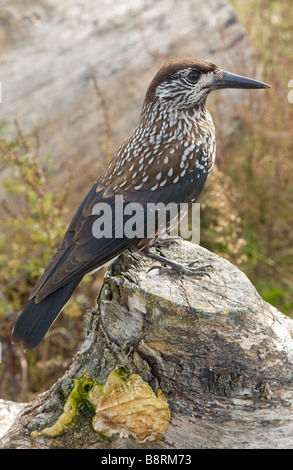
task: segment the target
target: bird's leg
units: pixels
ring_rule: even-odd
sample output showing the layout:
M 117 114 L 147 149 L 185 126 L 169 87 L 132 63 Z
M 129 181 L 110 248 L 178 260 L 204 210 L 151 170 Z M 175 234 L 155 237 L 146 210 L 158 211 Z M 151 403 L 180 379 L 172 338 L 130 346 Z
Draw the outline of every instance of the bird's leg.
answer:
M 160 265 L 152 266 L 148 271 L 148 272 L 154 269 L 159 269 L 160 272 L 166 272 L 170 273 L 179 272 L 183 274 L 201 277 L 207 276 L 210 277 L 210 276 L 206 271 L 207 268 L 211 268 L 211 265 L 201 266 L 195 268 L 194 265 L 199 261 L 193 261 L 185 265 L 172 260 L 170 260 L 162 256 L 157 253 L 151 252 L 148 247 L 147 247 L 140 251 L 147 257 L 155 260 L 160 262 Z
M 158 238 L 152 242 L 151 242 L 149 246 L 151 247 L 158 248 L 165 247 L 169 247 L 174 244 L 178 244 L 179 241 L 182 240 L 182 237 L 176 236 L 172 237 L 170 237 Z

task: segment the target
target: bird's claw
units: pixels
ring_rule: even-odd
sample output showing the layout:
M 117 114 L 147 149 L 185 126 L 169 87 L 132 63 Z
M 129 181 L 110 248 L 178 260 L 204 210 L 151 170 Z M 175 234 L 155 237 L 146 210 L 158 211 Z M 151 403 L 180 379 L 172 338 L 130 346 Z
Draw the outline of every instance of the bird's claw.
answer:
M 170 274 L 179 272 L 186 275 L 193 276 L 201 277 L 208 276 L 210 279 L 210 274 L 206 272 L 206 269 L 211 268 L 212 268 L 212 265 L 201 266 L 194 268 L 194 264 L 198 263 L 198 261 L 192 261 L 186 265 L 180 264 L 177 263 L 171 266 L 167 266 L 157 265 L 151 267 L 147 272 L 149 272 L 155 269 L 158 269 L 160 273 L 168 273 Z

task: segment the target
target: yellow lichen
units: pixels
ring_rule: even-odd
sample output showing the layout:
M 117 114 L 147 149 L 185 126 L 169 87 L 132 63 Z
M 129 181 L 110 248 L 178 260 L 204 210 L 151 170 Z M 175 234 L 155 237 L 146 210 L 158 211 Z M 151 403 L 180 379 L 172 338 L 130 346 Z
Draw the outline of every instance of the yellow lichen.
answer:
M 79 407 L 88 400 L 88 393 L 89 389 L 93 386 L 93 381 L 86 376 L 84 376 L 79 379 L 74 379 L 74 387 L 70 393 L 64 406 L 64 410 L 54 425 L 46 428 L 41 431 L 32 431 L 31 436 L 34 437 L 38 437 L 41 435 L 46 435 L 52 437 L 58 436 L 72 425 Z

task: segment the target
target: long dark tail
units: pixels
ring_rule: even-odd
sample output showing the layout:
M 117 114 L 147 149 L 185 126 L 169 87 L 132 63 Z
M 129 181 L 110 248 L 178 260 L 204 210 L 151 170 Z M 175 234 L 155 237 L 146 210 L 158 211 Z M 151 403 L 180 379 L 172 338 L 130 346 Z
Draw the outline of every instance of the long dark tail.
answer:
M 39 344 L 62 309 L 81 280 L 82 277 L 72 281 L 49 295 L 44 299 L 36 304 L 34 298 L 29 301 L 17 320 L 12 333 L 12 341 L 17 344 L 21 342 L 26 350 L 32 350 Z

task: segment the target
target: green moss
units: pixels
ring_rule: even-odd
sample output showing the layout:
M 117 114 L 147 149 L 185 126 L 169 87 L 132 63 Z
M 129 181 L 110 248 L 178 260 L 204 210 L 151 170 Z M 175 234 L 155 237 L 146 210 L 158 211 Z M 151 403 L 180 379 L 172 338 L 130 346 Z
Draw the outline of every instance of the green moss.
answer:
M 88 395 L 90 391 L 94 385 L 94 382 L 86 375 L 78 379 L 74 379 L 74 386 L 72 390 L 68 396 L 67 400 L 64 406 L 64 411 L 60 416 L 57 421 L 53 426 L 44 429 L 39 433 L 38 431 L 34 431 L 30 434 L 34 437 L 38 437 L 42 434 L 52 437 L 58 436 L 72 425 L 75 419 L 78 410 L 88 404 Z

